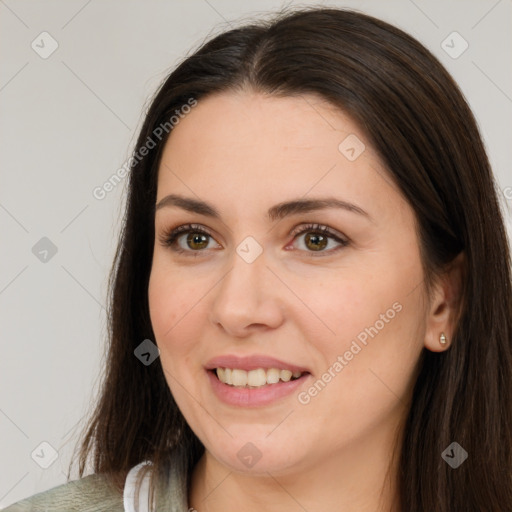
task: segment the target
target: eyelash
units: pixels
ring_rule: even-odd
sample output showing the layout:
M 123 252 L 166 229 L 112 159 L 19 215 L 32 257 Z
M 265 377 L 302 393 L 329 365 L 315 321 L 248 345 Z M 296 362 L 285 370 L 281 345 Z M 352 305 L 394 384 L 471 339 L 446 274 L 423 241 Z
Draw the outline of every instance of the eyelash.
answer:
M 199 225 L 191 224 L 187 224 L 165 231 L 159 238 L 160 242 L 163 246 L 168 247 L 179 254 L 188 253 L 194 257 L 199 256 L 201 252 L 205 252 L 205 249 L 195 251 L 182 249 L 176 246 L 177 239 L 182 235 L 190 232 L 203 234 L 212 238 L 214 237 L 205 229 Z M 313 223 L 302 226 L 293 230 L 289 236 L 294 236 L 294 240 L 298 237 L 306 233 L 321 234 L 341 244 L 337 247 L 326 251 L 320 251 L 316 254 L 312 251 L 304 251 L 311 253 L 310 257 L 321 257 L 335 253 L 349 245 L 349 241 L 340 237 L 328 227 L 323 225 Z

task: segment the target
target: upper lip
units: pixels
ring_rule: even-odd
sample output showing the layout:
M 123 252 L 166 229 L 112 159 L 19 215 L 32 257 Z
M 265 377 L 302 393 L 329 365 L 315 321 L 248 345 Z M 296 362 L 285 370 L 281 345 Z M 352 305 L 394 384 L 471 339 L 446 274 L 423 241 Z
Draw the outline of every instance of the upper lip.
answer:
M 240 369 L 248 371 L 261 368 L 266 369 L 274 368 L 282 370 L 289 370 L 293 372 L 310 372 L 307 368 L 280 360 L 265 355 L 256 354 L 249 356 L 223 355 L 213 358 L 206 363 L 205 368 L 208 370 L 212 370 L 218 368 L 223 368 Z

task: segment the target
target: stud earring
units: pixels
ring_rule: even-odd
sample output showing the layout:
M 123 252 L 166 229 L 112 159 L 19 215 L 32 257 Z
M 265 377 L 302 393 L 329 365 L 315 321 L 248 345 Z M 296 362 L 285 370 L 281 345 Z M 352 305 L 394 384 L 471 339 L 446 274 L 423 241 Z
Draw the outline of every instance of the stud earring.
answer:
M 445 345 L 447 343 L 447 339 L 444 333 L 445 332 L 441 333 L 440 338 L 439 340 L 442 345 Z

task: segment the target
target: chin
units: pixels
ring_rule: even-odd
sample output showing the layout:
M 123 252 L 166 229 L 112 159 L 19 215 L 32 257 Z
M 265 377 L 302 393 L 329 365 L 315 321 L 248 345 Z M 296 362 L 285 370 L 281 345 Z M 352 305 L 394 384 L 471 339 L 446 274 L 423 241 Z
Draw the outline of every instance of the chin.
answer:
M 290 440 L 285 431 L 281 432 L 282 436 L 278 436 L 274 433 L 267 435 L 270 429 L 266 428 L 264 433 L 255 434 L 254 429 L 246 429 L 245 434 L 239 433 L 221 443 L 214 444 L 207 450 L 217 461 L 230 470 L 237 473 L 256 476 L 268 476 L 268 472 L 273 475 L 290 473 L 292 469 L 302 465 L 305 454 L 299 453 L 297 444 L 286 444 L 286 439 Z M 299 448 L 305 448 L 302 442 Z

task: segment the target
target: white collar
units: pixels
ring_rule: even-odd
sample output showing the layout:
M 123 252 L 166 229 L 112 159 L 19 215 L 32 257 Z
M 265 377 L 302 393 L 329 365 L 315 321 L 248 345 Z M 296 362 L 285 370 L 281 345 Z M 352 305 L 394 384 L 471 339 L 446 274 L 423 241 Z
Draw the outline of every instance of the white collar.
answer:
M 138 503 L 135 502 L 136 490 L 136 483 L 139 470 L 146 465 L 152 465 L 151 461 L 144 461 L 131 468 L 127 475 L 123 495 L 124 512 L 150 512 L 149 503 L 149 472 L 145 475 L 140 487 Z

